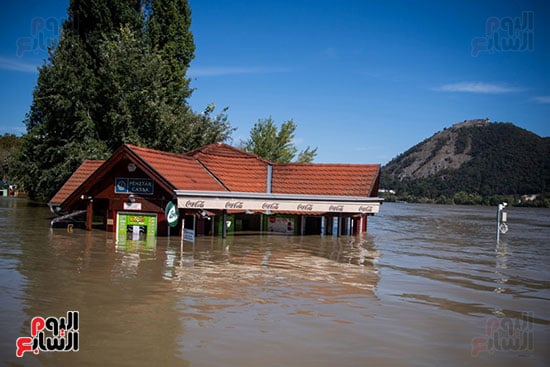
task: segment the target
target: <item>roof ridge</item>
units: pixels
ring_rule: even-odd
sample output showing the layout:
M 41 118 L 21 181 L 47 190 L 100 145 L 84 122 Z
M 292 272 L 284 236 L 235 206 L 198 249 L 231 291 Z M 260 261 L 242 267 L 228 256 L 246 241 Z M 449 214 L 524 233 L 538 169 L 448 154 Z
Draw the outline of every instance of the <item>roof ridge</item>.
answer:
M 161 155 L 172 156 L 179 158 L 190 159 L 195 159 L 194 157 L 190 157 L 185 153 L 181 153 L 169 152 L 147 147 L 142 147 L 130 144 L 125 144 L 130 150 L 137 151 L 141 150 L 144 151 L 153 152 Z
M 223 143 L 214 143 L 196 149 L 186 153 L 186 154 L 190 156 L 194 156 L 200 154 L 227 157 L 234 157 L 239 158 L 254 159 L 259 160 L 267 164 L 273 164 L 273 163 L 251 152 L 247 152 L 239 148 Z M 234 154 L 229 154 L 222 151 L 219 148 L 230 150 Z

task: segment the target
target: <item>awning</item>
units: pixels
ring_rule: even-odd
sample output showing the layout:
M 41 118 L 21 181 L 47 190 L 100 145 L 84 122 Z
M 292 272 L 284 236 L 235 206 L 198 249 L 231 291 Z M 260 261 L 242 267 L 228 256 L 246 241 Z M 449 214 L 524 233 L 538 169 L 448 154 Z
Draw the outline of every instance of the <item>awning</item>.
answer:
M 228 192 L 197 191 L 176 190 L 178 209 L 212 210 L 240 210 L 266 213 L 279 212 L 285 212 L 306 215 L 314 215 L 318 213 L 344 213 L 373 214 L 378 213 L 384 199 L 376 197 L 360 197 L 280 194 L 258 193 Z

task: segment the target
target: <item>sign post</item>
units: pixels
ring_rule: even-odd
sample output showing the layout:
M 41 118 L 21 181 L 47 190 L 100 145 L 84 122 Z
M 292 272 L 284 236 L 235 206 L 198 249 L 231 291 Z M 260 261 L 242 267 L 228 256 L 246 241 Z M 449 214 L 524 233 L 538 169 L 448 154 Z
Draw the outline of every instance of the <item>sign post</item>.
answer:
M 496 239 L 497 244 L 499 244 L 500 238 L 500 233 L 504 234 L 508 231 L 508 227 L 506 223 L 507 221 L 507 213 L 503 211 L 507 204 L 506 202 L 501 203 L 503 204 L 498 204 L 497 217 Z
M 178 211 L 175 205 L 170 201 L 169 201 L 166 206 L 165 211 L 166 220 L 168 224 L 168 237 L 170 237 L 170 227 L 174 227 L 178 225 L 177 224 L 179 217 Z

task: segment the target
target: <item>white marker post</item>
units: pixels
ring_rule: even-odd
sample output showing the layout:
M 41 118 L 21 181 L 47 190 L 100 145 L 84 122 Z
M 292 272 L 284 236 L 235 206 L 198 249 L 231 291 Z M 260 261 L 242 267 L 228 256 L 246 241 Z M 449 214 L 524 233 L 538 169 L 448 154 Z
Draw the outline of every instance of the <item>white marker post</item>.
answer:
M 498 205 L 497 216 L 496 240 L 497 244 L 499 244 L 500 238 L 500 233 L 504 234 L 508 231 L 508 227 L 506 223 L 507 221 L 507 213 L 503 211 L 504 209 L 508 204 L 504 202 Z

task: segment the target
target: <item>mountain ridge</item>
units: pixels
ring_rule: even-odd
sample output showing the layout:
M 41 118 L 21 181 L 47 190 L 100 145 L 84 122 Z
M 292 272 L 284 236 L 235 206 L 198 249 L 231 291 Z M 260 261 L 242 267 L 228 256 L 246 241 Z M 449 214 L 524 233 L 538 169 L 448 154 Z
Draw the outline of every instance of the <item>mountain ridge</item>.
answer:
M 415 145 L 383 166 L 381 172 L 381 187 L 394 190 L 398 197 L 414 199 L 424 198 L 430 200 L 448 201 L 459 193 L 463 193 L 485 197 L 508 195 L 519 199 L 523 195 L 536 195 L 543 198 L 550 187 L 550 137 L 542 137 L 508 122 L 491 122 L 487 119 L 465 120 L 435 133 L 430 137 Z

